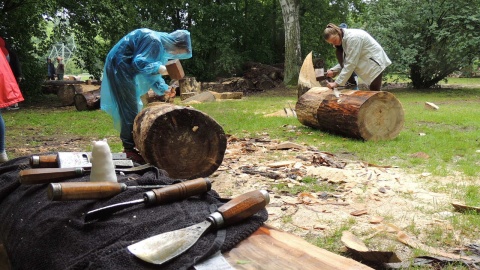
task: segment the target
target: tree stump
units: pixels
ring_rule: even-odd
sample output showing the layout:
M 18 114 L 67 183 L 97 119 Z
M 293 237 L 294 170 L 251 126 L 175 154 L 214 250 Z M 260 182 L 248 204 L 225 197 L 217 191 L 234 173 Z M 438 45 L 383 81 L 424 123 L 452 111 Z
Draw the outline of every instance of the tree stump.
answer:
M 141 111 L 135 119 L 133 133 L 136 146 L 146 161 L 151 164 L 168 172 L 170 177 L 180 179 L 191 179 L 208 176 L 217 170 L 222 163 L 227 144 L 226 136 L 222 127 L 213 119 L 204 113 L 189 107 L 184 107 L 168 103 L 152 103 Z
M 100 109 L 100 89 L 95 90 L 81 93 L 79 93 L 75 94 L 74 99 L 74 104 L 76 108 L 78 111 L 82 111 L 95 110 Z
M 297 118 L 304 125 L 316 128 L 332 133 L 365 140 L 371 140 L 375 141 L 393 139 L 399 134 L 403 127 L 404 123 L 404 113 L 402 105 L 392 93 L 381 91 L 361 91 L 345 90 L 341 91 L 340 98 L 336 98 L 332 90 L 325 87 L 314 87 L 303 95 L 297 102 L 296 106 Z
M 57 95 L 59 97 L 60 101 L 63 106 L 70 106 L 74 104 L 74 96 L 78 93 L 82 92 L 82 90 L 81 85 L 77 85 L 72 84 L 68 85 L 64 85 L 63 87 L 58 88 Z
M 197 82 L 195 78 L 196 77 L 183 77 L 185 78 L 179 80 L 180 95 L 182 99 L 182 94 L 187 93 L 193 93 L 191 92 L 200 93 L 201 91 L 201 83 Z

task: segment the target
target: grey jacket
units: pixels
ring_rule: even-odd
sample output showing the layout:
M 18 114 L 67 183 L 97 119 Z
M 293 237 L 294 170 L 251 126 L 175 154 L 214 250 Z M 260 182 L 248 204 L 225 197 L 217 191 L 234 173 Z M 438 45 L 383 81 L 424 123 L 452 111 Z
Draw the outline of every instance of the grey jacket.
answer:
M 360 29 L 343 29 L 344 33 L 342 44 L 344 51 L 344 65 L 343 70 L 339 64 L 330 69 L 335 72 L 341 72 L 336 79 L 335 82 L 340 85 L 344 85 L 350 77 L 353 72 L 354 72 L 368 85 L 387 67 L 392 63 L 379 43 L 365 31 Z

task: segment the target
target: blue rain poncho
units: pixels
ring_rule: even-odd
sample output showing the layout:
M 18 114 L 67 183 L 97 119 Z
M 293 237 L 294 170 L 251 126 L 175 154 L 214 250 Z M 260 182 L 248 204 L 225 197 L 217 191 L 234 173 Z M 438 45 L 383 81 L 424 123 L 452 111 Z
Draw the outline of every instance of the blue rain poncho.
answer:
M 132 31 L 121 39 L 109 52 L 106 59 L 101 87 L 101 109 L 105 111 L 112 116 L 115 128 L 121 131 L 121 137 L 125 147 L 125 141 L 128 147 L 133 147 L 133 139 L 132 134 L 134 118 L 142 108 L 143 104 L 140 97 L 150 89 L 162 96 L 169 87 L 159 73 L 160 67 L 165 65 L 169 59 L 187 59 L 192 57 L 192 51 L 190 33 L 185 30 L 178 30 L 171 33 L 159 32 L 143 28 Z

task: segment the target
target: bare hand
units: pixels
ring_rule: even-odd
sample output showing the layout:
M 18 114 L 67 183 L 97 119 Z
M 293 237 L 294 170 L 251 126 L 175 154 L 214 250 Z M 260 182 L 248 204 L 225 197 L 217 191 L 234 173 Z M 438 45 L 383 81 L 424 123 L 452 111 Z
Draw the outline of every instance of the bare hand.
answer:
M 327 85 L 328 88 L 333 89 L 339 86 L 338 85 L 336 82 L 328 82 Z
M 329 77 L 334 77 L 334 72 L 332 70 L 328 70 L 326 73 L 326 76 Z

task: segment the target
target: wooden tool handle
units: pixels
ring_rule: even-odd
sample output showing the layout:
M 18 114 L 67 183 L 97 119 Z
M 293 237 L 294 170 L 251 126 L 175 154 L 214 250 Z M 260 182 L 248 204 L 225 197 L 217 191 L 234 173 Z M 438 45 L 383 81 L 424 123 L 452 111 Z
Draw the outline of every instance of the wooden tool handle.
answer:
M 31 156 L 29 160 L 30 166 L 33 168 L 58 168 L 59 166 L 57 158 L 57 155 L 45 155 L 43 156 Z
M 55 201 L 82 200 L 96 199 L 105 198 L 109 198 L 114 196 L 120 193 L 127 188 L 124 184 L 112 182 L 66 182 L 64 183 L 52 183 L 48 186 L 47 190 L 47 194 L 49 199 Z
M 265 207 L 269 202 L 269 195 L 267 191 L 263 190 L 254 190 L 256 191 L 251 191 L 236 197 L 219 207 L 217 211 L 222 214 L 223 218 L 224 226 L 236 223 L 253 215 Z
M 147 204 L 163 204 L 181 200 L 187 198 L 191 196 L 200 194 L 209 191 L 211 188 L 211 183 L 208 179 L 202 178 L 195 179 L 186 181 L 169 186 L 153 190 L 145 194 L 147 198 Z
M 76 177 L 78 176 L 82 176 L 85 172 L 83 168 L 37 168 L 33 169 L 27 169 L 19 171 L 19 179 L 20 183 L 25 185 L 40 184 L 56 182 L 58 181 Z

